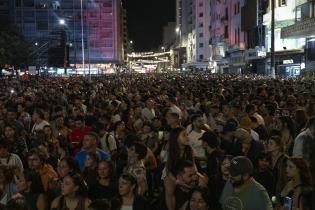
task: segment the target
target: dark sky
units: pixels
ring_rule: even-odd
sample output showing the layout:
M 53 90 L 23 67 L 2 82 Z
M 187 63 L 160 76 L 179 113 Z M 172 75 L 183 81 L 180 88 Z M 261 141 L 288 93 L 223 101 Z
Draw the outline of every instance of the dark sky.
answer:
M 127 22 L 129 34 L 129 39 L 134 41 L 134 46 L 135 51 L 148 51 L 153 49 L 157 49 L 161 44 L 162 38 L 162 30 L 164 25 L 167 25 L 167 22 L 175 21 L 175 5 L 176 0 L 124 0 L 125 6 L 127 10 Z

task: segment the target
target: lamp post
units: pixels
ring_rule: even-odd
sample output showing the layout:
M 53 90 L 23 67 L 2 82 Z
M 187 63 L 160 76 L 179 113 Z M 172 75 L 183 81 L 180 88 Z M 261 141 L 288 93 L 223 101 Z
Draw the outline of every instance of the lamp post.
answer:
M 275 0 L 272 0 L 271 3 L 271 54 L 270 52 L 271 60 L 271 67 L 270 65 L 271 75 L 274 79 L 275 77 Z
M 67 75 L 67 68 L 69 63 L 68 58 L 68 36 L 65 26 L 66 28 L 66 21 L 64 19 L 60 19 L 59 22 L 60 25 L 63 26 L 63 32 L 64 36 L 63 34 L 64 40 L 64 74 Z

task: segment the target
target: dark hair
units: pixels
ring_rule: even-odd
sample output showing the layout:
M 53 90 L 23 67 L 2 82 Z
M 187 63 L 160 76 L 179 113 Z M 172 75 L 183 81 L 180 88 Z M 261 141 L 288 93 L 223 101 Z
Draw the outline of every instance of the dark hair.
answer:
M 115 132 L 116 130 L 119 126 L 120 125 L 124 123 L 125 122 L 121 120 L 119 121 L 118 121 L 114 124 L 113 129 Z
M 270 142 L 271 140 L 275 142 L 278 147 L 279 145 L 279 151 L 282 152 L 283 152 L 284 148 L 284 146 L 282 140 L 280 136 L 271 136 L 269 140 Z
M 8 210 L 29 210 L 27 203 L 27 202 L 24 197 L 20 197 L 13 199 L 9 200 L 9 202 L 7 204 L 5 209 Z
M 136 177 L 129 173 L 124 173 L 119 177 L 121 178 L 129 182 L 130 182 L 131 185 L 135 185 L 134 193 L 138 192 L 137 191 L 137 188 L 138 186 Z
M 141 160 L 145 158 L 147 154 L 147 148 L 144 144 L 136 142 L 134 142 L 130 147 L 134 146 L 135 148 L 135 153 L 139 155 L 138 158 L 138 160 Z
M 175 128 L 170 131 L 169 141 L 168 156 L 167 164 L 166 165 L 168 170 L 174 174 L 175 174 L 175 169 L 178 163 L 182 160 L 189 160 L 193 161 L 193 155 L 192 148 L 188 145 L 186 145 L 183 154 L 182 152 L 183 156 L 179 156 L 181 155 L 180 147 L 178 141 L 179 135 L 180 137 L 181 132 L 185 131 L 185 128 L 181 127 L 177 128 Z
M 100 162 L 100 158 L 98 154 L 94 152 L 87 152 L 86 157 L 89 156 L 92 160 L 93 158 L 93 163 L 97 164 L 96 165 L 97 167 L 99 160 Z
M 69 176 L 72 180 L 74 184 L 74 185 L 78 186 L 78 191 L 76 193 L 77 196 L 86 197 L 88 194 L 88 187 L 86 183 L 81 175 L 77 173 L 70 173 L 65 177 Z
M 41 162 L 45 162 L 47 158 L 46 154 L 41 150 L 38 148 L 32 148 L 28 153 L 28 157 L 34 155 L 38 156 L 41 161 Z
M 202 137 L 205 137 L 201 139 L 203 140 L 202 141 L 206 143 L 212 148 L 217 148 L 219 145 L 220 144 L 219 141 L 218 137 L 215 132 L 211 131 L 208 131 L 204 133 Z
M 90 133 L 86 134 L 86 136 L 90 136 L 94 138 L 96 141 L 97 142 L 99 142 L 99 137 L 97 133 L 93 132 L 88 132 Z
M 188 204 L 186 210 L 191 210 L 190 207 L 190 201 L 192 197 L 193 193 L 198 192 L 200 193 L 203 200 L 207 203 L 208 207 L 209 210 L 209 198 L 210 200 L 209 190 L 207 188 L 198 186 L 190 190 L 189 195 Z
M 296 157 L 291 157 L 287 160 L 290 161 L 297 167 L 298 171 L 302 184 L 310 187 L 312 184 L 312 178 L 311 173 L 306 161 L 302 158 Z
M 177 165 L 175 171 L 176 171 L 175 175 L 179 175 L 184 173 L 185 172 L 185 168 L 189 168 L 194 167 L 194 163 L 192 161 L 186 160 L 182 160 L 184 161 L 180 161 Z
M 23 175 L 25 180 L 31 182 L 30 191 L 32 193 L 39 194 L 44 193 L 44 188 L 42 183 L 40 174 L 33 170 L 27 169 L 29 170 L 24 170 Z
M 292 138 L 295 138 L 295 129 L 293 119 L 292 121 L 291 117 L 287 116 L 283 116 L 278 119 L 283 123 L 281 124 L 286 124 Z
M 110 202 L 108 200 L 104 199 L 96 199 L 98 200 L 94 200 L 89 206 L 90 209 L 93 210 L 110 210 L 111 206 L 110 208 Z
M 44 114 L 43 110 L 37 108 L 37 109 L 34 110 L 34 113 L 37 113 L 41 119 L 44 119 Z
M 65 161 L 70 169 L 71 172 L 74 173 L 80 173 L 80 169 L 79 162 L 74 158 L 70 156 L 68 156 L 63 158 L 59 161 L 62 162 L 60 161 Z

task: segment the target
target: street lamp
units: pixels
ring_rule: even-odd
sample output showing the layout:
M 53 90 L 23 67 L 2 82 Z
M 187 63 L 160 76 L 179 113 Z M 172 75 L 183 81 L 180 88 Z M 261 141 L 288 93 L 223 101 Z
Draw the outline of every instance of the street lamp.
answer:
M 60 19 L 59 22 L 60 25 L 65 25 L 66 23 L 64 19 Z
M 180 32 L 180 28 L 178 26 L 176 29 L 176 33 L 179 33 Z
M 63 27 L 64 31 L 63 30 L 64 36 L 64 74 L 67 75 L 67 70 L 68 62 L 69 64 L 67 53 L 68 55 L 68 35 L 65 27 Z M 65 26 L 66 25 L 66 21 L 64 19 L 60 19 L 59 22 L 59 23 L 61 26 Z
M 165 47 L 163 46 L 162 45 L 161 49 L 164 53 L 165 51 Z
M 134 41 L 130 40 L 130 44 L 133 44 L 133 42 Z

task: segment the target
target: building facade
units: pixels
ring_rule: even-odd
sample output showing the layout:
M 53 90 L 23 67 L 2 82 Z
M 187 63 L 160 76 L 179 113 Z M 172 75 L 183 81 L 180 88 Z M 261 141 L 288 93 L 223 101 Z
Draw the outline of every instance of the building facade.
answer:
M 304 38 L 306 38 L 304 43 L 305 47 L 305 69 L 308 70 L 314 71 L 315 67 L 315 1 L 297 0 L 295 6 L 295 19 L 294 24 L 288 26 L 281 29 L 281 38 L 284 39 L 294 39 L 292 40 L 300 39 L 303 45 Z M 302 62 L 302 70 L 304 66 Z
M 181 58 L 175 59 L 181 61 L 183 67 L 186 67 L 198 69 L 208 69 L 211 55 L 211 49 L 209 45 L 210 35 L 210 0 L 177 0 L 176 7 L 177 11 L 176 24 L 177 42 L 177 46 L 175 49 L 175 55 L 177 51 Z
M 84 62 L 99 66 L 108 63 L 116 63 L 123 60 L 123 42 L 121 38 L 123 34 L 121 25 L 122 9 L 120 0 L 80 0 L 12 0 L 9 5 L 10 9 L 11 20 L 21 31 L 27 41 L 33 44 L 37 55 L 39 66 L 48 65 L 50 57 L 61 48 L 60 51 L 65 52 L 63 56 L 68 53 L 69 57 L 67 65 L 71 64 L 81 69 Z M 66 45 L 60 47 L 63 42 Z

